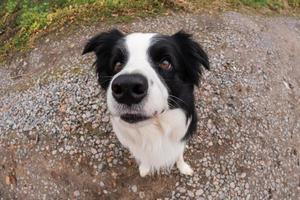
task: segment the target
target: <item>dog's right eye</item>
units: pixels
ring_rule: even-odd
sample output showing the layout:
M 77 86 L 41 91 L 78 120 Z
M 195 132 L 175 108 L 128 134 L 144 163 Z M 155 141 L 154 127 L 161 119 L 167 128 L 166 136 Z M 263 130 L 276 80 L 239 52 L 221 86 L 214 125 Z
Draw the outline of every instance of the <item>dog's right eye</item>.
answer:
M 124 65 L 124 64 L 120 62 L 116 62 L 114 66 L 114 72 L 117 73 L 122 70 L 122 69 Z
M 170 70 L 172 67 L 171 63 L 166 59 L 164 59 L 159 63 L 159 67 L 165 70 Z

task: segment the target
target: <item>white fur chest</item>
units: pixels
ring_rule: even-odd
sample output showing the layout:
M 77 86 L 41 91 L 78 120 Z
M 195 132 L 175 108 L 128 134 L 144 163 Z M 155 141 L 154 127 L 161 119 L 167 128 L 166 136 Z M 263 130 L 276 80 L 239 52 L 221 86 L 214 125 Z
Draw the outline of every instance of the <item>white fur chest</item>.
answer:
M 165 112 L 154 118 L 141 123 L 132 125 L 124 122 L 118 117 L 112 117 L 112 122 L 114 130 L 120 142 L 126 147 L 127 147 L 139 163 L 150 168 L 152 170 L 158 170 L 161 168 L 171 168 L 173 165 L 183 153 L 185 144 L 181 139 L 184 137 L 191 120 L 192 119 L 186 120 L 186 116 L 182 109 L 174 109 Z

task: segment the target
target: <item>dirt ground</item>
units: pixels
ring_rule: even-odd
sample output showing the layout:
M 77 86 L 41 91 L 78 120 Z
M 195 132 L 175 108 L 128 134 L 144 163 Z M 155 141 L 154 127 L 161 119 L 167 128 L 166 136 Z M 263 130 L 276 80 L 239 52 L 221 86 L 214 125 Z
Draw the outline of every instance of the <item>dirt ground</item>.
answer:
M 138 20 L 128 24 L 84 26 L 75 28 L 70 31 L 66 28 L 60 32 L 44 37 L 26 57 L 18 57 L 8 64 L 0 68 L 0 199 L 20 199 L 24 200 L 43 199 L 228 199 L 299 199 L 300 195 L 300 30 L 300 19 L 291 17 L 268 17 L 257 15 L 246 15 L 234 12 L 227 12 L 219 14 L 196 14 L 174 13 L 168 16 Z M 92 65 L 94 56 L 80 56 L 86 40 L 98 32 L 107 30 L 116 27 L 125 32 L 158 32 L 166 34 L 172 34 L 181 29 L 193 34 L 195 38 L 209 54 L 212 69 L 204 74 L 201 86 L 195 91 L 199 121 L 197 132 L 189 142 L 185 157 L 196 173 L 191 177 L 180 175 L 175 166 L 172 172 L 141 178 L 134 160 L 117 140 L 109 123 L 109 116 L 105 102 L 105 94 L 98 85 Z

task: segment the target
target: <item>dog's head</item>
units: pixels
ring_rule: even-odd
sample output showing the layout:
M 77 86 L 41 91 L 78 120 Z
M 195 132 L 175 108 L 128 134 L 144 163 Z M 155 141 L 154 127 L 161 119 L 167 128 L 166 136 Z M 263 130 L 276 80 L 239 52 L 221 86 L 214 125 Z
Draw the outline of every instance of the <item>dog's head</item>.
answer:
M 124 35 L 116 29 L 102 33 L 90 39 L 84 49 L 83 54 L 90 52 L 94 52 L 97 58 L 95 64 L 99 83 L 107 92 L 107 101 L 109 110 L 113 116 L 118 116 L 123 120 L 129 123 L 136 123 L 153 117 L 169 109 L 181 107 L 189 114 L 189 109 L 193 109 L 193 89 L 194 85 L 198 85 L 202 70 L 202 66 L 209 70 L 209 63 L 207 55 L 197 43 L 191 39 L 191 36 L 181 31 L 171 36 L 164 35 L 153 33 L 133 33 L 128 35 Z

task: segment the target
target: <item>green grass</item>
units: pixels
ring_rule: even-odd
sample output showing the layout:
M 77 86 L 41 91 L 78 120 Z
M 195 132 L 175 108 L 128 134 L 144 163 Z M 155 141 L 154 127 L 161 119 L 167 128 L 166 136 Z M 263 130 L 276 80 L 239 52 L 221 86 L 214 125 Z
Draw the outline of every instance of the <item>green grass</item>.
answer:
M 49 31 L 58 29 L 67 24 L 102 21 L 114 20 L 115 22 L 126 21 L 136 17 L 143 17 L 161 13 L 164 8 L 166 7 L 163 0 L 0 0 L 4 2 L 0 6 L 0 61 L 3 60 L 13 52 L 26 50 L 30 47 L 38 36 Z
M 242 3 L 249 6 L 256 7 L 270 6 L 276 8 L 285 8 L 287 6 L 292 7 L 290 8 L 300 7 L 300 0 L 241 0 Z
M 191 3 L 195 6 L 196 4 L 196 7 L 203 6 L 206 8 L 210 8 L 215 7 L 213 8 L 219 7 L 217 8 L 224 7 L 235 8 L 246 7 L 244 6 L 249 7 L 257 9 L 266 8 L 277 11 L 281 9 L 287 11 L 298 9 L 299 12 L 300 6 L 300 0 L 209 0 L 205 1 L 199 0 L 186 0 L 186 2 L 190 2 Z
M 300 0 L 180 0 L 93 0 L 0 0 L 0 63 L 15 52 L 21 52 L 31 47 L 36 39 L 41 35 L 48 32 L 58 30 L 67 24 L 77 24 L 97 22 L 101 21 L 122 22 L 130 20 L 136 17 L 143 17 L 160 14 L 168 8 L 173 7 L 180 8 L 180 2 L 188 2 L 200 7 L 208 8 L 217 6 L 221 7 L 224 5 L 231 7 L 247 6 L 257 9 L 268 7 L 274 10 L 278 10 L 282 9 L 291 10 L 300 9 Z
M 232 0 L 232 2 L 236 5 L 243 5 L 255 8 L 258 8 L 270 6 L 280 8 L 284 7 L 283 6 L 283 2 L 280 0 Z

